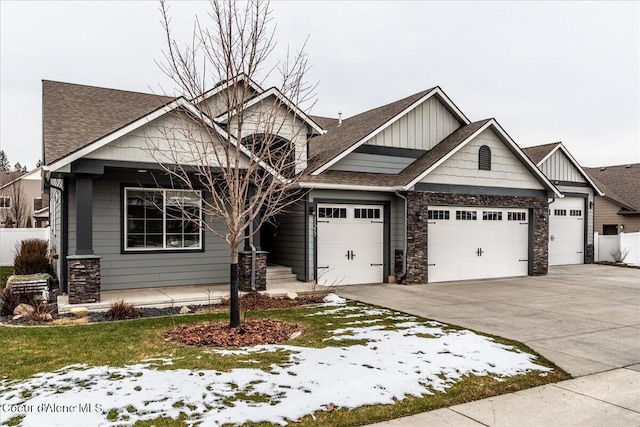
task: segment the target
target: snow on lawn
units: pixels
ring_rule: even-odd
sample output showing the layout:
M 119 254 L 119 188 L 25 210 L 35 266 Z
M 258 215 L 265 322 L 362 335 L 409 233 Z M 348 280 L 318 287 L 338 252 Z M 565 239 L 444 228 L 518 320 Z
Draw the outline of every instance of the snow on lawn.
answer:
M 52 373 L 39 374 L 22 382 L 0 383 L 0 419 L 3 423 L 16 416 L 24 416 L 21 426 L 71 426 L 132 424 L 141 419 L 152 419 L 160 416 L 177 418 L 182 411 L 187 415 L 190 423 L 200 422 L 206 426 L 265 421 L 283 425 L 333 404 L 337 407 L 350 408 L 373 404 L 390 404 L 409 395 L 416 396 L 444 392 L 464 375 L 491 376 L 499 379 L 532 371 L 546 372 L 552 370 L 533 363 L 534 356 L 497 343 L 491 339 L 465 330 L 454 331 L 437 322 L 425 322 L 388 310 L 358 305 L 328 306 L 316 314 L 330 314 L 335 318 L 349 319 L 347 327 L 333 330 L 332 341 L 365 340 L 366 344 L 311 348 L 283 345 L 262 346 L 245 351 L 251 354 L 269 351 L 285 351 L 290 354 L 288 363 L 283 366 L 273 365 L 269 372 L 248 368 L 222 372 L 211 370 L 156 370 L 151 363 L 118 367 L 73 365 Z M 396 319 L 396 324 L 390 328 L 372 321 L 372 315 Z M 239 351 L 207 350 L 225 354 L 237 354 Z

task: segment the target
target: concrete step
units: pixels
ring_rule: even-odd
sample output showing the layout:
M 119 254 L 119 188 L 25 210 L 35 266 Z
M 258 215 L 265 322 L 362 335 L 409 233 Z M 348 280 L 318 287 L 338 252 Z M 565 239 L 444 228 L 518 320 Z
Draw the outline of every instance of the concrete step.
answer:
M 280 266 L 268 266 L 266 278 L 268 283 L 279 282 L 293 282 L 297 280 L 295 274 L 293 274 L 291 268 Z

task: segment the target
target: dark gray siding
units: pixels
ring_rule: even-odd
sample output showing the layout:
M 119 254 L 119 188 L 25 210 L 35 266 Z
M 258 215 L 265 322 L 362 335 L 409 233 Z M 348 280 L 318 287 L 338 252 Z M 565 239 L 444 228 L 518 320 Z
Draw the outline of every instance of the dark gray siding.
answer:
M 305 205 L 304 201 L 300 201 L 288 208 L 286 213 L 281 213 L 277 219 L 277 227 L 275 230 L 268 256 L 269 262 L 291 268 L 299 280 L 306 281 L 305 274 L 305 221 L 307 217 L 305 213 Z
M 108 174 L 94 181 L 93 218 L 93 249 L 95 254 L 101 257 L 102 290 L 204 284 L 229 283 L 229 249 L 226 242 L 210 232 L 204 232 L 205 251 L 201 252 L 170 253 L 166 252 L 138 253 L 122 253 L 122 183 L 136 187 L 136 182 L 145 181 L 143 176 L 133 175 L 127 180 L 127 174 L 110 175 Z M 75 254 L 75 188 L 70 184 L 69 193 L 69 255 Z M 153 188 L 157 186 L 150 181 L 143 185 Z
M 416 158 L 391 156 L 355 152 L 348 155 L 329 169 L 334 170 L 362 172 L 380 173 L 397 174 L 415 161 Z

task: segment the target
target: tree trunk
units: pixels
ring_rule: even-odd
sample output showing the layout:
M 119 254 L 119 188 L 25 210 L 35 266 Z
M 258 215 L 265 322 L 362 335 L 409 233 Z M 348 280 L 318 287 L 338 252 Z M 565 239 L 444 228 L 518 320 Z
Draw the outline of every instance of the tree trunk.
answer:
M 241 326 L 239 292 L 238 279 L 238 254 L 237 245 L 234 240 L 232 244 L 232 248 L 230 270 L 230 328 L 237 328 Z
M 240 314 L 239 293 L 238 282 L 238 266 L 237 262 L 230 264 L 230 328 L 236 328 L 240 327 L 241 323 Z

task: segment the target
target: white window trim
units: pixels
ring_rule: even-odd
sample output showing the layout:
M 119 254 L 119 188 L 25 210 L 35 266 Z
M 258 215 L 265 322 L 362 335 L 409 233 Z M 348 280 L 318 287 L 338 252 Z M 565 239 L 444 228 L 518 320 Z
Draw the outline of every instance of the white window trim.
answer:
M 165 188 L 153 188 L 131 187 L 125 187 L 123 201 L 124 206 L 123 211 L 123 251 L 132 253 L 141 252 L 162 252 L 203 251 L 203 228 L 199 225 L 199 242 L 198 246 L 182 247 L 177 247 L 167 246 L 167 232 L 166 228 L 167 224 L 166 204 L 167 198 L 166 193 L 169 191 L 174 192 L 193 193 L 197 194 L 198 198 L 199 217 L 197 221 L 202 222 L 202 201 L 201 197 L 202 193 L 200 190 L 189 190 Z M 129 190 L 135 191 L 161 192 L 163 195 L 163 217 L 162 221 L 163 235 L 162 239 L 163 247 L 127 247 L 128 237 L 127 222 L 128 214 L 127 195 Z

